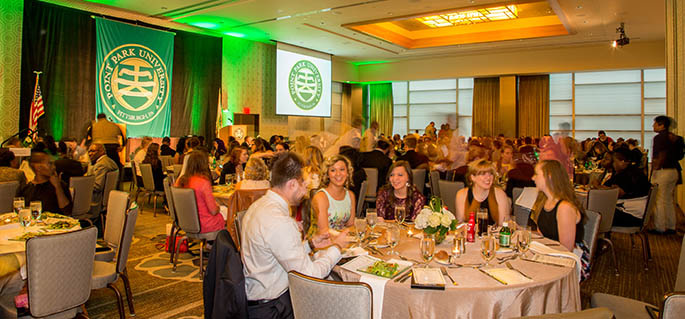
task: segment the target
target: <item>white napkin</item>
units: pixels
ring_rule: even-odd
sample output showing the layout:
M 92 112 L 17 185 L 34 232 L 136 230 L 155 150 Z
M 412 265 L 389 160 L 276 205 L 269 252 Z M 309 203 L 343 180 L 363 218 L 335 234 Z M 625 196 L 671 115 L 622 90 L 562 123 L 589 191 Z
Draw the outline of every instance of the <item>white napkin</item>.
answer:
M 581 277 L 581 264 L 580 255 L 582 255 L 582 251 L 579 249 L 574 249 L 574 252 L 570 252 L 558 250 L 547 246 L 537 241 L 533 241 L 530 246 L 530 249 L 536 253 L 546 255 L 562 257 L 571 258 L 576 261 L 575 268 L 577 275 L 579 281 Z M 578 250 L 578 252 L 575 251 Z
M 373 319 L 381 319 L 382 310 L 385 285 L 390 279 L 372 275 L 362 274 L 360 280 L 360 282 L 366 283 L 370 286 L 372 290 L 373 308 Z
M 487 272 L 494 277 L 503 281 L 510 285 L 517 284 L 528 283 L 533 281 L 525 277 L 516 271 L 506 268 L 494 268 L 492 269 L 483 269 Z
M 367 255 L 370 253 L 361 247 L 355 247 L 353 248 L 345 249 L 342 255 L 342 258 L 356 257 L 357 256 L 363 255 Z

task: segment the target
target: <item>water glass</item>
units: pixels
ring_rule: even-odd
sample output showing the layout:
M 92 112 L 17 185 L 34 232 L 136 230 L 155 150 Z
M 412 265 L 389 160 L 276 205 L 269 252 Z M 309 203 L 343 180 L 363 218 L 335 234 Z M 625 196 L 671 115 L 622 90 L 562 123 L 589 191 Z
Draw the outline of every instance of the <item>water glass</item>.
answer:
M 529 250 L 531 241 L 531 233 L 528 227 L 519 227 L 519 229 L 517 232 L 517 247 L 519 252 L 523 255 Z
M 388 224 L 386 232 L 386 237 L 388 244 L 391 248 L 391 254 L 397 254 L 394 250 L 394 248 L 398 245 L 400 238 L 400 230 L 399 226 L 392 224 Z
M 455 236 L 453 243 L 453 247 L 452 252 L 455 257 L 459 257 L 464 254 L 466 253 L 466 240 L 462 232 L 458 232 Z
M 486 266 L 489 266 L 490 261 L 495 257 L 496 251 L 497 250 L 495 237 L 491 236 L 484 236 L 481 240 L 481 257 L 485 260 L 486 264 Z
M 359 245 L 359 247 L 362 247 L 361 242 L 364 237 L 366 231 L 366 227 L 367 225 L 365 220 L 360 218 L 356 218 L 354 222 L 357 237 Z
M 404 222 L 406 218 L 406 208 L 403 206 L 396 206 L 394 210 L 395 221 L 396 221 L 398 225 L 402 225 Z
M 226 174 L 225 177 L 225 181 L 226 185 L 229 185 L 235 183 L 235 174 Z
M 372 231 L 374 230 L 377 223 L 377 214 L 375 209 L 367 209 L 366 217 L 366 221 L 369 227 L 371 227 Z
M 25 201 L 23 197 L 14 197 L 13 204 L 13 209 L 16 214 L 19 214 L 19 210 L 20 210 L 25 207 Z
M 24 232 L 26 232 L 26 227 L 30 225 L 31 221 L 31 210 L 28 208 L 21 208 L 18 213 L 19 221 L 20 225 L 24 228 Z
M 42 213 L 42 202 L 40 201 L 31 201 L 30 204 L 30 208 L 32 216 L 32 217 L 34 220 L 38 220 L 40 217 Z
M 433 238 L 428 236 L 424 236 L 421 240 L 420 243 L 420 247 L 421 255 L 426 265 L 426 267 L 428 267 L 428 263 L 432 260 L 435 248 L 435 242 Z

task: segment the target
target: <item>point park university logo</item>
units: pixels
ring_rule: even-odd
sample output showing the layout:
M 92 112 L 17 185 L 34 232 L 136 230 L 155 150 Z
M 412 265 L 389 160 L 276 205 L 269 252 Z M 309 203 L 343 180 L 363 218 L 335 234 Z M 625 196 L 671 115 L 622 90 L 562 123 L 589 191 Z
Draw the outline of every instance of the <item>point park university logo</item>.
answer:
M 169 80 L 166 66 L 158 55 L 152 50 L 144 46 L 136 44 L 125 44 L 114 49 L 107 54 L 98 73 L 98 81 L 100 85 L 100 98 L 105 106 L 113 116 L 121 122 L 132 125 L 138 125 L 145 124 L 151 121 L 161 113 L 169 97 Z
M 309 61 L 305 60 L 300 60 L 292 66 L 289 76 L 288 84 L 290 96 L 294 103 L 302 110 L 310 110 L 317 106 L 321 98 L 323 88 L 321 74 L 315 65 Z

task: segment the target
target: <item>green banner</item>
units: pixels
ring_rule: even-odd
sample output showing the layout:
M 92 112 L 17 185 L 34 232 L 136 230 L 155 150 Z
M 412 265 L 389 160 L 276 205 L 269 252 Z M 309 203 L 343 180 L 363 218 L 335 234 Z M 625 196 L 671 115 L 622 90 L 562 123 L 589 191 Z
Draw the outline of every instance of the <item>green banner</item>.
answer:
M 96 17 L 97 52 L 96 77 L 96 114 L 103 113 L 114 122 L 126 124 L 128 137 L 140 137 L 144 136 L 159 137 L 169 136 L 171 119 L 171 81 L 173 58 L 173 47 L 174 33 L 156 30 L 113 21 Z

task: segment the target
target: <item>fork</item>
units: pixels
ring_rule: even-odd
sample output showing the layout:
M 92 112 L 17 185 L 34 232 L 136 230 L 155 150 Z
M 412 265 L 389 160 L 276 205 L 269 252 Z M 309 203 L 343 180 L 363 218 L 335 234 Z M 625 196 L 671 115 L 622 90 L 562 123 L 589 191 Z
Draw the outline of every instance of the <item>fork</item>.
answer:
M 453 285 L 457 286 L 458 284 L 456 282 L 447 271 L 446 267 L 442 266 L 444 267 L 440 267 L 441 271 L 441 272 L 443 275 L 448 277 L 451 281 Z
M 509 269 L 517 272 L 526 278 L 531 280 L 533 279 L 529 276 L 525 274 L 519 270 L 513 267 L 510 262 L 507 261 L 505 264 L 506 264 L 507 268 L 509 268 Z

